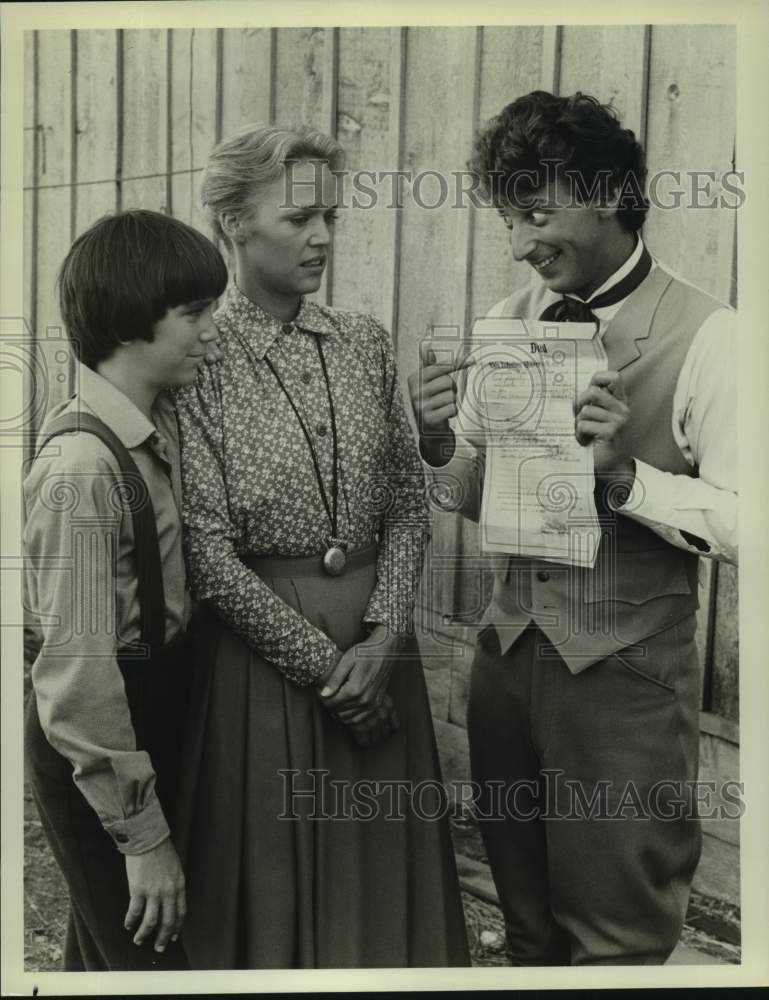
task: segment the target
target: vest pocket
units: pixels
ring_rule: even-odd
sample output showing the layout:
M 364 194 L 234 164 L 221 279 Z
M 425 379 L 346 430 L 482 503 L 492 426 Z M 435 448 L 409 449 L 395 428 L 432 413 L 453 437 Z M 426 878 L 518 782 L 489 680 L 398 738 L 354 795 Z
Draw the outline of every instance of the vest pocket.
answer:
M 591 570 L 585 570 L 582 582 L 582 599 L 585 604 L 616 601 L 638 605 L 663 596 L 696 594 L 692 587 L 687 569 L 688 556 L 669 548 L 637 552 L 600 552 L 595 567 Z

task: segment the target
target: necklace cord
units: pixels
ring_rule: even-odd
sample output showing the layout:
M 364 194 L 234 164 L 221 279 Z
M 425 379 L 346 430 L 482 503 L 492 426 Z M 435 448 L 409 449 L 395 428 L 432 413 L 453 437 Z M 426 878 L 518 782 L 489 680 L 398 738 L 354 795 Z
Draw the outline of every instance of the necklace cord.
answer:
M 331 503 L 329 500 L 323 479 L 317 454 L 307 424 L 300 413 L 283 380 L 269 358 L 265 355 L 264 360 L 290 405 L 304 434 L 312 460 L 321 498 L 331 525 L 332 537 L 336 541 L 338 533 L 338 438 L 335 411 L 327 368 L 319 337 L 316 332 L 315 337 L 328 398 L 332 436 L 332 457 L 333 461 Z

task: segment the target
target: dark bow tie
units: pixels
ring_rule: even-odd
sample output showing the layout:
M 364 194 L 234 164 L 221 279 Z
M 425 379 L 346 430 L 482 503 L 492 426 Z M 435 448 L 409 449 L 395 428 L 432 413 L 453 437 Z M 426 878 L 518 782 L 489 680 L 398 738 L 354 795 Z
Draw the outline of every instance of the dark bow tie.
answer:
M 650 272 L 653 260 L 644 245 L 640 259 L 629 273 L 619 282 L 606 291 L 585 302 L 566 296 L 547 307 L 540 316 L 540 321 L 567 322 L 599 322 L 593 310 L 616 304 L 624 299 L 640 285 Z

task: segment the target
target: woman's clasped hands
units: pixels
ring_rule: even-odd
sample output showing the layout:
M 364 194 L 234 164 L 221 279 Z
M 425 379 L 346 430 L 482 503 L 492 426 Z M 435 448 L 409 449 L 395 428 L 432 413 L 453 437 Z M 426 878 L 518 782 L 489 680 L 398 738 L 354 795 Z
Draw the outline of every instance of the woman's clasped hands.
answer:
M 400 641 L 399 637 L 391 634 L 387 626 L 377 625 L 367 638 L 344 652 L 322 680 L 319 696 L 324 708 L 348 727 L 353 738 L 360 746 L 372 746 L 383 741 L 399 728 L 399 720 L 391 698 L 386 691 L 393 663 Z

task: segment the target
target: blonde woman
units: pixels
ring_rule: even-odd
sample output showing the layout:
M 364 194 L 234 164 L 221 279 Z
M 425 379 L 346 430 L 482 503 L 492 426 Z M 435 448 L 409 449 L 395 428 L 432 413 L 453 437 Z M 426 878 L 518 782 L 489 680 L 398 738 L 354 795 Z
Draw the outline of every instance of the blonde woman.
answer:
M 436 966 L 470 964 L 423 674 L 411 628 L 412 609 L 428 532 L 421 467 L 404 412 L 390 337 L 373 316 L 327 308 L 304 297 L 318 290 L 330 251 L 336 214 L 335 177 L 344 156 L 335 140 L 314 130 L 247 126 L 215 147 L 207 163 L 202 196 L 213 227 L 230 251 L 234 279 L 215 317 L 225 358 L 177 398 L 182 437 L 186 552 L 193 589 L 209 610 L 202 634 L 186 768 L 189 790 L 183 847 L 189 899 L 184 941 L 191 965 L 198 968 Z

